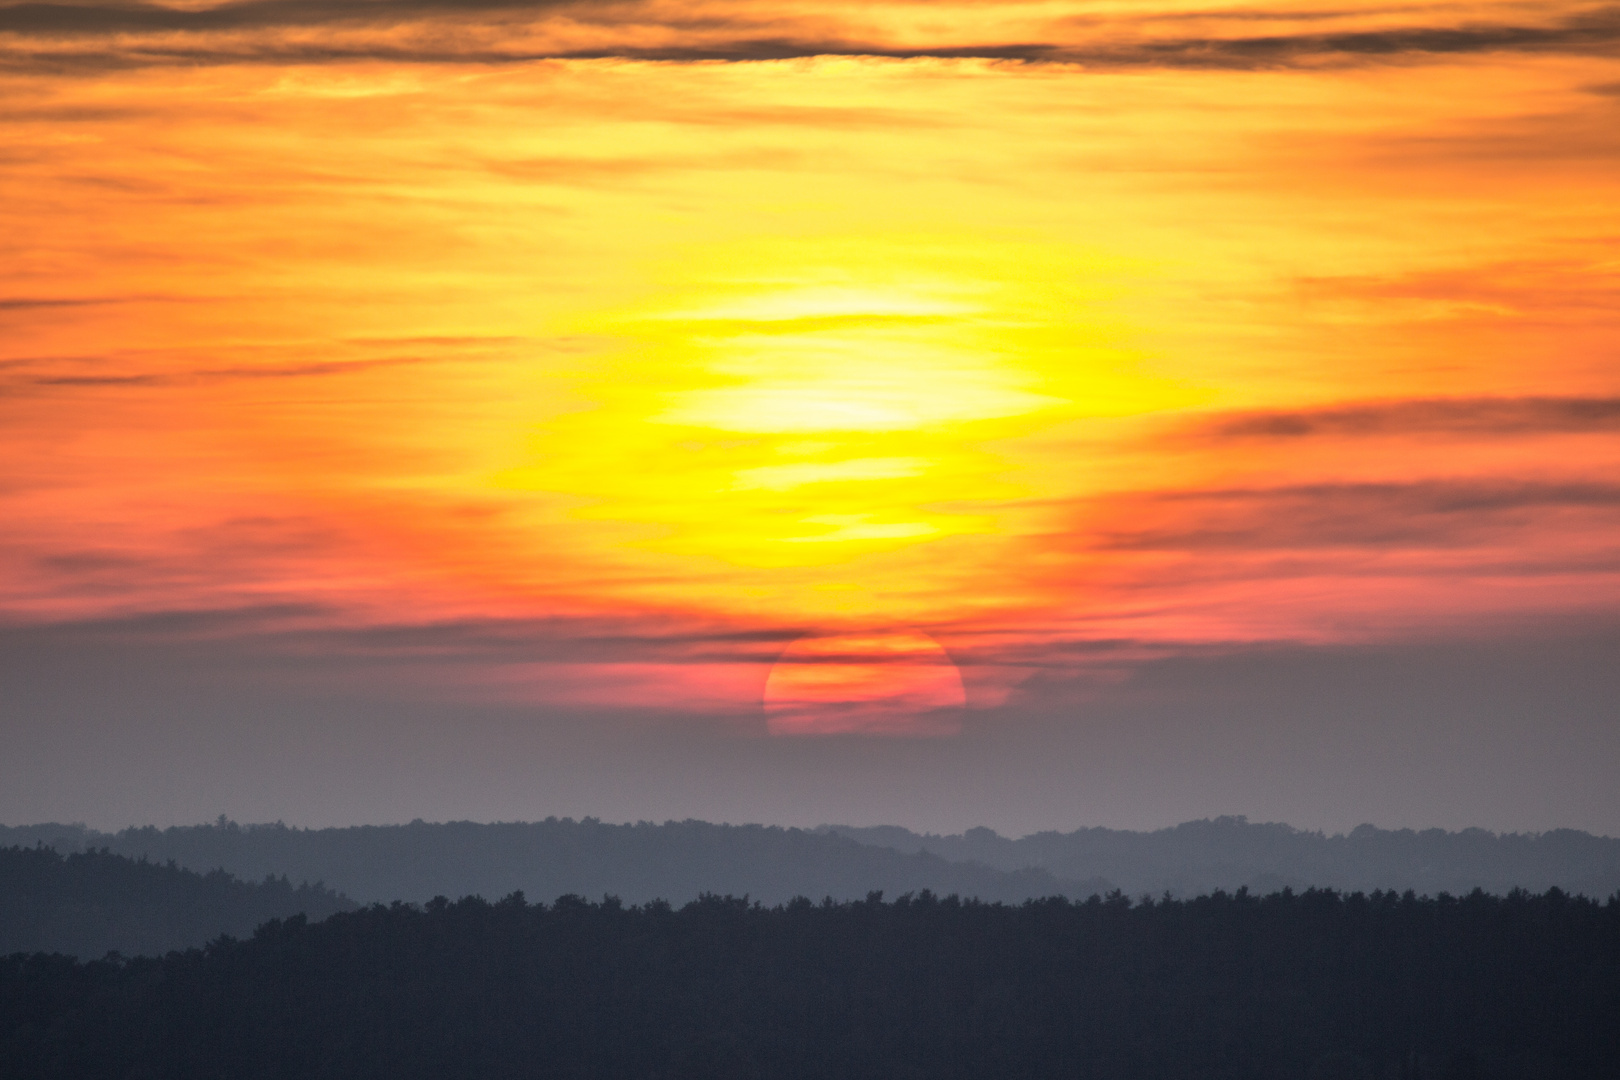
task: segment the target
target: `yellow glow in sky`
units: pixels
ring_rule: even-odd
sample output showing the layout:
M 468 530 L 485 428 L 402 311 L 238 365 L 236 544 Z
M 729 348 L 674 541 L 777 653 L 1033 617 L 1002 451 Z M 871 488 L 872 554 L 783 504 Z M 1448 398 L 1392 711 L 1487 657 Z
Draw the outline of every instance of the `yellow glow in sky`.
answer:
M 306 605 L 339 622 L 395 624 L 448 619 L 618 619 L 648 642 L 693 625 L 767 635 L 731 660 L 759 664 L 794 636 L 901 628 L 934 635 L 973 671 L 1030 672 L 1077 641 L 1359 640 L 1430 624 L 1612 608 L 1617 378 L 1617 61 L 1577 32 L 1584 8 L 1496 4 L 1383 11 L 1297 3 L 1254 12 L 1135 5 L 791 6 L 698 5 L 493 20 L 368 10 L 334 26 L 176 24 L 165 31 L 2 21 L 0 224 L 0 439 L 6 616 L 23 621 Z M 120 63 L 72 65 L 98 48 Z

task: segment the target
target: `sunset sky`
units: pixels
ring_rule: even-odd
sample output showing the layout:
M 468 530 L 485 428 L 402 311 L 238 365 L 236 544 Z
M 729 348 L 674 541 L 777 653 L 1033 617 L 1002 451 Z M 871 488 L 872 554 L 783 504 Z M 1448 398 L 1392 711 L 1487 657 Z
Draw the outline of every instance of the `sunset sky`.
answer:
M 864 2 L 189 1 L 0 5 L 0 709 L 7 743 L 0 821 L 85 820 L 102 826 L 234 817 L 308 823 L 559 814 L 1036 829 L 1242 813 L 1300 824 L 1620 828 L 1620 215 L 1620 7 L 1574 3 Z

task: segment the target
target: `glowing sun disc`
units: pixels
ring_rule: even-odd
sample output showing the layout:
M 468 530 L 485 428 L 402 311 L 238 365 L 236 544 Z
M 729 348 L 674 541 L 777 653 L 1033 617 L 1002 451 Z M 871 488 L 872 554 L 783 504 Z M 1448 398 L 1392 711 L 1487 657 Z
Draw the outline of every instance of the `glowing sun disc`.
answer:
M 927 634 L 907 630 L 805 637 L 793 642 L 777 661 L 766 682 L 763 698 L 769 732 L 778 735 L 947 735 L 959 732 L 965 694 L 959 670 L 944 649 Z

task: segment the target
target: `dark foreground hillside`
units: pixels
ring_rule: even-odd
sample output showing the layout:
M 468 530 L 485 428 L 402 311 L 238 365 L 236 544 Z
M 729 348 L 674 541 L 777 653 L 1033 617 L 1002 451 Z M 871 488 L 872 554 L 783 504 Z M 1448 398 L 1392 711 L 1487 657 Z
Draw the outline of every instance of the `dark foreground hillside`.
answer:
M 0 960 L 0 1072 L 9 1077 L 235 1077 L 452 1078 L 567 1077 L 634 1080 L 1012 1078 L 1306 1080 L 1511 1077 L 1584 1080 L 1620 1074 L 1620 906 L 1551 893 L 1430 899 L 1315 892 L 1133 904 L 1123 897 L 1001 906 L 919 897 L 838 904 L 798 901 L 773 909 L 712 897 L 683 907 L 592 904 L 567 896 L 548 908 L 512 899 L 372 908 L 309 924 L 300 919 L 268 924 L 251 939 L 157 960 L 86 964 L 40 956 Z
M 16 952 L 56 952 L 95 959 L 113 950 L 128 955 L 155 954 L 200 945 L 223 934 L 245 935 L 269 919 L 303 913 L 316 919 L 357 906 L 324 886 L 293 885 L 284 877 L 246 883 L 221 870 L 200 874 L 171 865 L 159 865 L 98 851 L 65 856 L 46 848 L 0 848 L 0 955 Z

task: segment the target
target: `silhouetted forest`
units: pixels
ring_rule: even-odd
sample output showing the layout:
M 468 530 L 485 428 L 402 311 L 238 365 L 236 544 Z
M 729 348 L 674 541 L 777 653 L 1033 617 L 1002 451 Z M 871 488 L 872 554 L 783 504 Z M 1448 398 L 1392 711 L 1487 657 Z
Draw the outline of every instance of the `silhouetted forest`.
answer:
M 517 890 L 536 896 L 612 894 L 634 903 L 663 899 L 681 904 L 707 892 L 748 896 L 772 905 L 800 895 L 854 899 L 876 890 L 892 895 L 924 890 L 1012 902 L 1058 894 L 1084 896 L 1113 888 L 1107 880 L 1060 881 L 1042 869 L 1003 871 L 977 864 L 952 862 L 930 853 L 903 853 L 813 831 L 756 825 L 730 826 L 693 821 L 623 825 L 555 818 L 533 823 L 426 823 L 305 830 L 276 825 L 240 825 L 222 819 L 213 825 L 127 829 L 111 836 L 74 826 L 0 827 L 0 842 L 45 844 L 69 851 L 90 844 L 127 855 L 200 869 L 222 867 L 246 879 L 285 874 L 296 880 L 321 881 L 362 902 L 425 901 L 436 895 L 500 897 Z
M 221 869 L 203 875 L 171 865 L 159 865 L 98 851 L 62 855 L 47 848 L 0 848 L 0 953 L 52 952 L 96 959 L 114 951 L 128 955 L 154 954 L 201 945 L 223 934 L 246 935 L 269 919 L 303 913 L 317 919 L 357 905 L 322 885 L 292 885 L 286 877 L 268 877 L 257 883 L 243 882 Z
M 1048 900 L 1007 907 L 920 895 L 845 903 L 798 901 L 774 908 L 711 896 L 678 909 L 563 898 L 550 906 L 476 900 L 369 908 L 311 923 L 299 918 L 269 923 L 250 938 L 156 959 L 87 963 L 39 955 L 0 960 L 0 1073 L 9 1078 L 216 1077 L 474 1078 L 565 1077 L 636 1080 L 1094 1078 L 1101 1080 L 1462 1080 L 1466 1078 L 1608 1079 L 1620 1074 L 1620 908 L 1559 893 L 1427 898 L 1312 891 L 1264 896 L 1222 893 L 1189 901 Z
M 1241 817 L 1221 817 L 1149 832 L 1086 828 L 1067 833 L 1046 831 L 1013 840 L 981 827 L 956 835 L 919 834 L 900 827 L 822 826 L 822 831 L 905 852 L 927 852 L 954 861 L 974 861 L 1000 869 L 1039 868 L 1062 880 L 1103 878 L 1129 893 L 1192 895 L 1245 886 L 1264 893 L 1284 888 L 1331 887 L 1343 890 L 1412 889 L 1421 894 L 1466 893 L 1477 887 L 1500 894 L 1519 887 L 1538 892 L 1553 887 L 1602 898 L 1620 889 L 1620 840 L 1566 829 L 1533 834 L 1499 834 L 1480 829 L 1387 830 L 1364 824 L 1343 835 L 1326 835 L 1274 823 L 1252 823 Z

